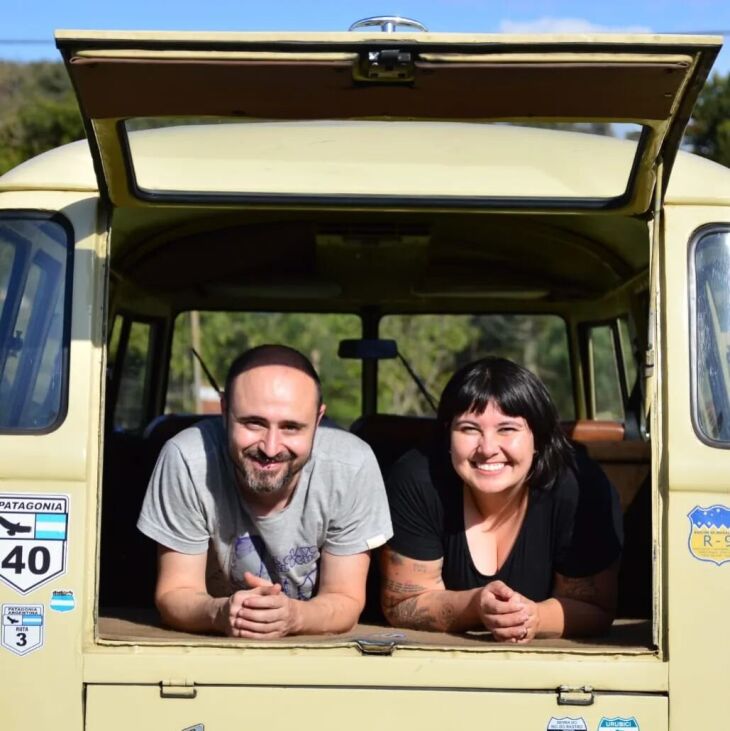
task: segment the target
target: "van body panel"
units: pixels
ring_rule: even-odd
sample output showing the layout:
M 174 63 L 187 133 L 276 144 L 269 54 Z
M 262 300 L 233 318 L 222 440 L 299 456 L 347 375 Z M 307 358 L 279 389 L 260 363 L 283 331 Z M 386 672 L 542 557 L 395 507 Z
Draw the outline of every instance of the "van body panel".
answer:
M 97 236 L 98 199 L 87 194 L 50 192 L 34 193 L 0 193 L 0 211 L 5 209 L 20 212 L 27 210 L 55 211 L 69 222 L 76 240 L 73 253 L 72 310 L 67 412 L 61 423 L 49 433 L 29 437 L 23 433 L 2 435 L 4 446 L 14 458 L 4 461 L 3 478 L 45 481 L 82 481 L 88 479 L 89 453 L 98 450 L 98 433 L 94 427 L 98 425 L 99 395 L 88 387 L 98 377 L 101 354 L 101 323 L 91 319 L 90 314 L 99 304 L 100 286 L 104 290 L 103 276 L 106 267 Z M 44 459 L 37 458 L 39 448 L 43 449 Z
M 427 693 L 391 688 L 332 690 L 317 688 L 288 688 L 284 687 L 230 688 L 203 687 L 195 689 L 196 698 L 161 698 L 159 687 L 128 686 L 123 688 L 91 685 L 87 689 L 88 707 L 86 729 L 122 730 L 131 727 L 152 731 L 164 724 L 172 728 L 186 728 L 204 718 L 206 728 L 228 728 L 232 724 L 270 724 L 274 712 L 277 724 L 284 726 L 299 724 L 303 718 L 316 718 L 317 728 L 334 731 L 341 728 L 345 717 L 349 728 L 364 730 L 374 727 L 396 731 L 404 727 L 439 730 L 453 723 L 455 718 L 501 718 L 500 724 L 515 728 L 547 728 L 552 718 L 565 716 L 584 719 L 587 728 L 596 728 L 602 718 L 635 718 L 640 727 L 660 731 L 667 728 L 668 703 L 665 696 L 598 695 L 590 708 L 556 707 L 553 693 L 508 694 L 491 691 L 477 692 L 444 691 Z
M 728 475 L 730 471 L 730 450 L 710 446 L 699 438 L 694 428 L 692 415 L 691 360 L 693 356 L 690 335 L 690 245 L 697 231 L 715 224 L 727 227 L 730 223 L 730 207 L 667 206 L 665 212 L 664 234 L 665 244 L 662 257 L 664 298 L 663 296 L 662 340 L 665 344 L 665 360 L 662 367 L 663 375 L 665 434 L 664 445 L 682 445 L 666 448 L 667 484 L 669 491 L 716 493 L 719 501 L 728 494 Z
M 390 657 L 364 656 L 353 644 L 327 647 L 312 644 L 307 648 L 302 637 L 298 648 L 294 638 L 274 649 L 250 644 L 244 649 L 234 641 L 218 638 L 216 647 L 195 644 L 195 652 L 191 654 L 192 637 L 188 646 L 142 645 L 134 644 L 88 648 L 84 669 L 84 682 L 104 684 L 115 682 L 153 684 L 169 677 L 174 666 L 177 676 L 201 685 L 279 685 L 296 686 L 312 684 L 335 688 L 348 685 L 493 689 L 497 688 L 527 690 L 554 689 L 561 685 L 581 686 L 586 685 L 605 690 L 644 693 L 665 693 L 668 689 L 667 663 L 660 661 L 650 649 L 606 655 L 592 653 L 519 650 L 515 653 L 496 647 L 475 651 L 398 647 Z M 622 671 L 616 674 L 617 663 Z
M 93 314 L 104 312 L 106 263 L 103 231 L 99 230 L 98 199 L 85 193 L 49 192 L 0 192 L 0 211 L 9 210 L 21 216 L 24 211 L 49 211 L 65 218 L 74 234 L 72 290 L 65 295 L 72 298 L 67 412 L 55 430 L 41 434 L 2 434 L 2 494 L 40 505 L 36 515 L 57 496 L 66 502 L 65 541 L 53 554 L 50 579 L 44 579 L 43 561 L 33 556 L 33 551 L 42 551 L 47 542 L 2 540 L 0 549 L 4 572 L 12 581 L 15 569 L 34 585 L 24 593 L 0 581 L 0 602 L 3 608 L 3 647 L 0 656 L 0 674 L 3 679 L 3 722 L 10 728 L 83 728 L 83 707 L 81 700 L 84 637 L 93 625 L 95 598 L 93 560 L 95 553 L 98 470 L 100 445 L 101 373 L 103 319 Z M 41 607 L 41 625 L 30 626 L 24 637 L 11 625 L 14 609 Z M 30 524 L 28 512 L 21 514 L 17 523 Z M 55 562 L 60 553 L 63 564 L 60 571 Z M 8 561 L 8 550 L 17 552 Z M 17 655 L 33 645 L 27 654 Z
M 730 654 L 730 625 L 727 620 L 727 609 L 730 604 L 730 560 L 721 565 L 697 555 L 693 549 L 692 524 L 689 515 L 698 506 L 708 507 L 720 503 L 727 507 L 730 502 L 727 486 L 724 495 L 707 491 L 686 492 L 672 491 L 669 496 L 666 539 L 667 581 L 669 680 L 671 692 L 671 729 L 681 729 L 721 726 L 730 713 L 730 699 L 727 692 L 727 659 Z M 730 541 L 723 550 L 724 557 L 730 559 Z M 726 529 L 722 539 L 729 535 Z
M 693 426 L 691 365 L 695 356 L 691 335 L 693 328 L 690 303 L 692 289 L 691 247 L 697 231 L 730 225 L 730 207 L 666 206 L 664 227 L 665 244 L 662 259 L 664 293 L 661 335 L 665 350 L 662 359 L 663 466 L 659 486 L 666 513 L 666 526 L 661 537 L 666 568 L 664 618 L 668 646 L 672 730 L 716 725 L 730 714 L 730 699 L 727 693 L 727 660 L 730 655 L 730 630 L 727 620 L 727 608 L 730 602 L 730 532 L 727 525 L 698 525 L 691 519 L 695 510 L 730 509 L 730 450 L 710 446 L 701 440 Z

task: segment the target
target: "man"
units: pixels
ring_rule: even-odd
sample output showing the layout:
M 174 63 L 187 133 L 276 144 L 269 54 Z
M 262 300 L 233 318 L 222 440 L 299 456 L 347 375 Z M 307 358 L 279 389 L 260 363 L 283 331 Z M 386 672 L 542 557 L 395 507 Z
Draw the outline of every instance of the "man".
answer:
M 266 639 L 294 634 L 347 632 L 356 623 L 364 605 L 369 553 L 393 535 L 383 483 L 374 455 L 366 444 L 346 431 L 319 426 L 325 412 L 319 379 L 311 363 L 299 352 L 280 345 L 264 345 L 248 351 L 232 362 L 221 401 L 223 418 L 187 428 L 168 442 L 156 463 L 137 527 L 159 544 L 159 562 L 155 601 L 166 624 L 190 632 L 218 631 L 236 637 Z

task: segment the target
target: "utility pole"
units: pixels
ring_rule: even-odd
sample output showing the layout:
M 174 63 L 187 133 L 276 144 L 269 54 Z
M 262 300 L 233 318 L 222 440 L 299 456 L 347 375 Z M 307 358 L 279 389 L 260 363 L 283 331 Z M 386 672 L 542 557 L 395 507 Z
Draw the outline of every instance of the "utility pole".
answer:
M 202 413 L 201 393 L 201 367 L 198 359 L 192 356 L 193 368 L 194 407 L 194 413 L 198 414 Z M 191 344 L 195 351 L 201 353 L 200 338 L 200 323 L 198 311 L 190 311 Z

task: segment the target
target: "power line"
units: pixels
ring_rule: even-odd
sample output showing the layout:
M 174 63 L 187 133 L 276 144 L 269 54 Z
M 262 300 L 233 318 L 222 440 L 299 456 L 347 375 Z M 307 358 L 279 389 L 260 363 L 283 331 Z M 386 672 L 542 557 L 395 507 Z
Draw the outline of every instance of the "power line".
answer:
M 53 39 L 0 39 L 0 45 L 52 45 L 55 43 Z

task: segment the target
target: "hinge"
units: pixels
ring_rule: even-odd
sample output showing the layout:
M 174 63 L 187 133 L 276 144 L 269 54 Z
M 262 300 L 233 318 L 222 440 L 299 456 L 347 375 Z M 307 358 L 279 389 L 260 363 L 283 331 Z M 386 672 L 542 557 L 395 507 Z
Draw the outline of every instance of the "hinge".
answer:
M 368 51 L 366 55 L 361 56 L 360 61 L 355 67 L 354 73 L 356 80 L 365 81 L 407 83 L 412 82 L 414 78 L 414 64 L 413 57 L 410 52 L 397 49 L 385 49 L 377 51 Z
M 160 681 L 160 697 L 165 698 L 194 699 L 197 695 L 197 689 L 192 681 L 182 680 L 173 680 L 169 681 Z
M 646 350 L 644 354 L 644 379 L 651 377 L 653 375 L 655 363 L 655 352 L 653 348 Z
M 557 701 L 558 705 L 589 706 L 594 703 L 594 692 L 592 686 L 574 686 L 560 685 L 557 690 L 558 696 Z

